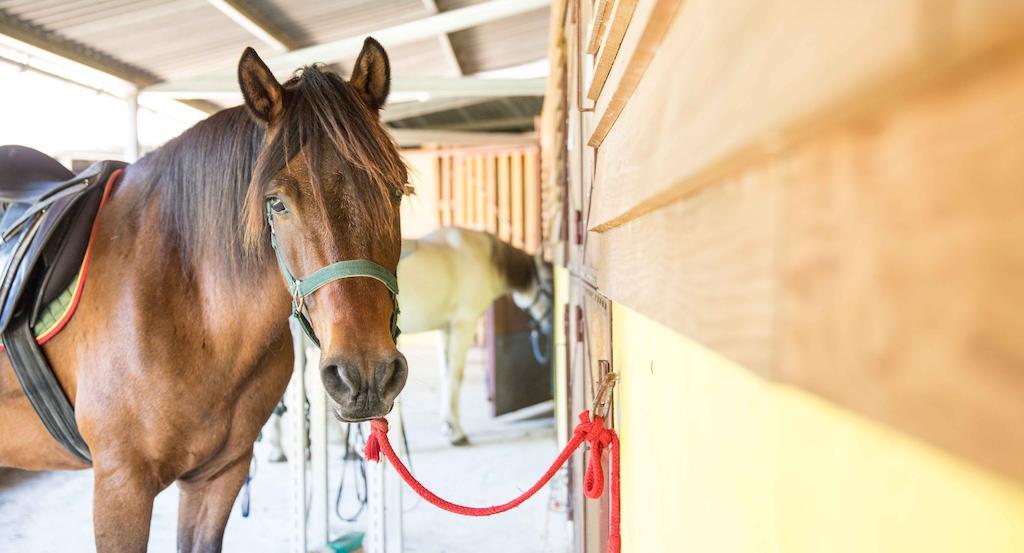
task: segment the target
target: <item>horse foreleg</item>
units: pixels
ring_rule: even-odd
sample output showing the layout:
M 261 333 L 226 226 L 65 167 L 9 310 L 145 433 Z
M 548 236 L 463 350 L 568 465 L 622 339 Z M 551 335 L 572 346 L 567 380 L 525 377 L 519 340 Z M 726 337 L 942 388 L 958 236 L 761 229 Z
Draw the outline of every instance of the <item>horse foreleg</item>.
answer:
M 96 553 L 143 553 L 147 550 L 154 498 L 162 487 L 151 472 L 142 463 L 122 462 L 106 462 L 101 458 L 95 459 L 93 512 Z
M 465 445 L 469 443 L 461 426 L 459 407 L 460 403 L 460 393 L 467 353 L 475 333 L 475 321 L 473 324 L 463 323 L 451 324 L 447 332 L 443 333 L 444 345 L 444 359 L 442 365 L 443 376 L 442 383 L 443 397 L 442 412 L 445 433 L 452 445 Z
M 221 553 L 225 528 L 236 498 L 248 474 L 252 453 L 251 449 L 227 466 L 209 476 L 195 477 L 179 482 L 180 492 L 178 514 L 178 553 Z

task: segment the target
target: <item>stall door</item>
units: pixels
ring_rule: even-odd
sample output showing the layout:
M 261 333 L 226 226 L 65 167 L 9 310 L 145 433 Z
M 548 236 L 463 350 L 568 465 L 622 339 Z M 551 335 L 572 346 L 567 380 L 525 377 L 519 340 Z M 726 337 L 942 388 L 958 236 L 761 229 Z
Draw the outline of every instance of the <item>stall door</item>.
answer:
M 489 395 L 495 416 L 504 414 L 553 399 L 553 377 L 549 338 L 545 337 L 538 342 L 543 361 L 537 359 L 530 341 L 529 316 L 515 305 L 511 298 L 506 296 L 497 300 L 488 313 L 487 330 L 487 343 L 489 362 Z

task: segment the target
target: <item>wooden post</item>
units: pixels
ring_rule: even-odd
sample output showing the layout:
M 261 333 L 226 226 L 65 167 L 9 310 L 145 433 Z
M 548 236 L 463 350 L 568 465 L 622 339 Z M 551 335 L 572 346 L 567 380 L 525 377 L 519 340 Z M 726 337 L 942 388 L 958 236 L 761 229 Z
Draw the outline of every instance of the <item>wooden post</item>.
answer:
M 492 153 L 485 156 L 484 161 L 484 174 L 481 184 L 484 191 L 484 197 L 485 207 L 484 211 L 485 221 L 485 227 L 487 231 L 493 234 L 498 234 L 498 214 L 497 210 L 498 200 L 496 172 L 496 162 L 497 154 Z
M 498 232 L 501 239 L 507 241 L 511 241 L 512 232 L 510 186 L 510 155 L 506 152 L 497 155 L 497 176 L 498 198 Z
M 516 247 L 521 249 L 524 245 L 524 218 L 523 214 L 524 202 L 523 157 L 521 151 L 516 151 L 511 154 L 510 159 L 511 210 L 512 212 L 511 222 L 512 226 L 512 233 L 511 242 Z
M 535 253 L 540 247 L 541 224 L 540 213 L 541 209 L 540 186 L 538 156 L 537 148 L 530 148 L 524 154 L 523 186 L 525 193 L 524 205 L 525 219 L 525 248 L 531 253 Z

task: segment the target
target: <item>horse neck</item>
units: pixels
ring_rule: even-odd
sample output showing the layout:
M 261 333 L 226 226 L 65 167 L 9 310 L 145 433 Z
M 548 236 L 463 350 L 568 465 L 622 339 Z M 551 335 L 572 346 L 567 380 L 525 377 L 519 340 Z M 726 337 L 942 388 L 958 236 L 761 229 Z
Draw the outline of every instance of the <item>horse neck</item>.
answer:
M 147 194 L 146 171 L 131 167 L 120 185 L 124 198 L 112 198 L 110 208 L 104 210 L 113 220 L 136 222 L 115 232 L 117 240 L 134 241 L 130 248 L 141 257 L 135 261 L 142 267 L 157 266 L 165 269 L 160 271 L 138 271 L 134 277 L 140 287 L 159 292 L 142 296 L 158 304 L 157 309 L 175 305 L 182 313 L 168 313 L 169 316 L 187 316 L 195 331 L 190 334 L 203 342 L 203 346 L 223 351 L 224 357 L 230 357 L 237 348 L 269 344 L 288 331 L 289 296 L 272 256 L 263 256 L 259 263 L 249 265 L 242 269 L 230 269 L 218 256 L 242 256 L 242 252 L 218 251 L 215 245 L 199 250 L 203 255 L 186 256 L 160 212 L 157 194 Z M 139 210 L 139 194 L 143 194 L 145 207 Z M 124 213 L 127 208 L 136 213 Z

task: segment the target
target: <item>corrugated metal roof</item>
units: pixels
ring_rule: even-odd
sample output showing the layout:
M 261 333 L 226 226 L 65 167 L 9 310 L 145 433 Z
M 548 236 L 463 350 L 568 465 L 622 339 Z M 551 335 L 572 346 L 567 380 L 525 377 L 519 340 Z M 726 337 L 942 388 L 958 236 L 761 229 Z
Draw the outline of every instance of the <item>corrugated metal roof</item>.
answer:
M 246 45 L 271 55 L 270 49 L 206 0 L 0 0 L 0 33 L 16 29 L 21 41 L 26 35 L 48 44 L 59 45 L 58 54 L 80 53 L 89 60 L 100 60 L 119 76 L 141 84 L 187 78 L 233 65 Z M 432 13 L 425 0 L 253 0 L 236 3 L 260 19 L 270 32 L 294 48 L 305 47 L 369 33 L 377 29 L 426 17 Z M 450 34 L 449 39 L 462 72 L 466 75 L 518 65 L 547 57 L 548 9 L 539 9 Z M 455 70 L 440 37 L 394 46 L 385 45 L 391 59 L 393 77 L 453 76 Z M 491 114 L 500 119 L 517 116 L 523 102 L 493 102 Z M 487 0 L 436 0 L 437 9 L 445 12 Z M 484 117 L 484 110 L 461 110 L 462 115 Z M 336 64 L 347 70 L 351 61 Z M 434 119 L 421 117 L 413 119 L 423 122 Z M 506 112 L 492 111 L 504 105 Z

